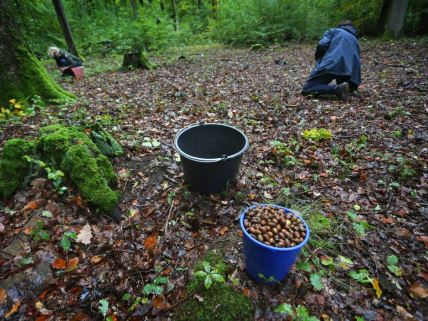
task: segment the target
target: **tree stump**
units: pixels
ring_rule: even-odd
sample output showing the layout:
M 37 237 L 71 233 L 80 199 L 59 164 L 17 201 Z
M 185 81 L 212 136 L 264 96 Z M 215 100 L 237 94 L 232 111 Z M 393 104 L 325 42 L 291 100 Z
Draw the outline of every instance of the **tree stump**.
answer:
M 150 70 L 154 69 L 155 66 L 149 61 L 147 57 L 144 53 L 140 51 L 135 51 L 137 52 L 132 52 L 124 54 L 124 56 L 122 66 L 123 69 L 135 69 L 142 68 L 140 69 Z

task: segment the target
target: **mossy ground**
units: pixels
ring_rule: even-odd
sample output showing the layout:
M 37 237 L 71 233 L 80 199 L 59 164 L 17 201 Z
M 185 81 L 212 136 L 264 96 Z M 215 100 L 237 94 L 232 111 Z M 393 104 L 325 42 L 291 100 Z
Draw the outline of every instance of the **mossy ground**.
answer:
M 204 321 L 238 321 L 253 320 L 254 311 L 250 299 L 235 290 L 232 285 L 225 283 L 214 283 L 208 290 L 204 286 L 204 281 L 195 277 L 188 286 L 190 298 L 180 305 L 174 316 L 174 320 L 181 321 L 193 320 Z M 227 281 L 227 273 L 229 268 L 220 255 L 211 251 L 205 255 L 204 259 L 196 264 L 194 270 L 195 272 L 203 269 L 202 261 L 207 261 L 211 267 L 223 276 Z M 197 294 L 199 299 L 194 296 Z
M 21 185 L 28 173 L 30 167 L 28 162 L 22 156 L 29 155 L 33 158 L 40 159 L 47 163 L 52 169 L 61 169 L 73 182 L 79 189 L 83 197 L 103 212 L 111 212 L 118 203 L 118 193 L 111 189 L 117 185 L 117 177 L 111 164 L 87 135 L 76 128 L 59 125 L 50 125 L 40 129 L 41 136 L 37 141 L 29 143 L 21 139 L 11 139 L 5 145 L 2 159 L 0 163 L 0 195 L 4 198 L 9 197 Z
M 22 139 L 12 139 L 7 141 L 3 149 L 2 158 L 0 161 L 0 198 L 6 198 L 12 195 L 20 186 L 28 174 L 30 167 L 29 163 L 22 157 L 32 153 L 34 148 L 33 144 Z

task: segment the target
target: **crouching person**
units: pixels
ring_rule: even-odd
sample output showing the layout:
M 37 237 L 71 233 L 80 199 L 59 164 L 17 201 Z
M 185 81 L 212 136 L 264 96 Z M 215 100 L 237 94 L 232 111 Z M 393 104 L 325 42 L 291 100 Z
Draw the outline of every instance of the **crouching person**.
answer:
M 318 44 L 316 48 L 315 56 L 316 64 L 305 84 L 301 93 L 306 96 L 311 94 L 322 95 L 335 95 L 340 99 L 347 100 L 350 91 L 356 91 L 361 82 L 361 69 L 359 44 L 356 31 L 351 21 L 343 21 L 335 28 L 327 30 Z M 336 84 L 329 84 L 335 79 Z
M 83 75 L 83 65 L 82 60 L 70 53 L 66 51 L 60 49 L 56 47 L 50 47 L 48 50 L 49 57 L 54 58 L 56 62 L 58 67 L 62 71 L 62 76 L 66 76 L 68 75 L 72 76 L 76 78 L 81 78 Z M 76 67 L 80 67 L 78 72 L 74 68 Z

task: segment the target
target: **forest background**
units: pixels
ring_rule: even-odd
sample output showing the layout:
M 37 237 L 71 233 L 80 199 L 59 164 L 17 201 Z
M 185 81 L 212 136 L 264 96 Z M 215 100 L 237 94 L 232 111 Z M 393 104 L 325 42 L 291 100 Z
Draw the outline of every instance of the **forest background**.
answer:
M 83 58 L 94 55 L 122 54 L 131 50 L 140 50 L 161 52 L 170 47 L 216 43 L 235 45 L 247 45 L 281 43 L 288 40 L 316 39 L 328 28 L 335 26 L 343 19 L 352 19 L 361 36 L 387 36 L 384 26 L 388 7 L 395 1 L 387 0 L 304 0 L 300 1 L 288 0 L 247 0 L 243 1 L 227 0 L 63 0 L 64 9 L 79 53 Z M 17 1 L 16 5 L 19 13 L 16 17 L 30 47 L 38 58 L 47 58 L 46 48 L 53 45 L 66 48 L 62 31 L 53 4 L 58 1 L 42 0 L 38 1 Z M 427 32 L 428 4 L 423 0 L 409 0 L 402 34 L 415 35 Z

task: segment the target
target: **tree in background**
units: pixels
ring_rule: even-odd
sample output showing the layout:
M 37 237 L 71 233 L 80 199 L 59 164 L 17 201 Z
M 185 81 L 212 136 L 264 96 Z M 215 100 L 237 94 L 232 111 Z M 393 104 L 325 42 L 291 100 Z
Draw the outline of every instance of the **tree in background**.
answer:
M 16 8 L 11 0 L 0 0 L 0 58 L 1 62 L 0 67 L 0 101 L 5 104 L 9 99 L 14 98 L 20 100 L 26 99 L 32 96 L 37 95 L 46 101 L 56 100 L 60 101 L 64 101 L 73 97 L 72 95 L 61 88 L 52 80 L 41 63 L 35 56 L 25 41 L 23 36 L 18 26 L 14 15 Z
M 64 10 L 64 7 L 61 0 L 52 0 L 53 5 L 55 9 L 60 25 L 64 35 L 64 39 L 65 39 L 67 45 L 68 51 L 78 57 L 79 57 L 79 55 L 76 47 L 74 41 L 69 24 L 68 23 Z
M 383 3 L 381 13 L 379 19 L 379 28 L 384 28 L 384 36 L 389 37 L 397 37 L 401 35 L 403 30 L 405 20 L 409 2 L 408 0 L 384 0 Z

